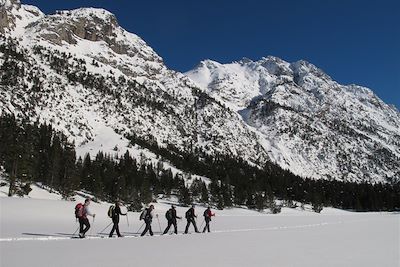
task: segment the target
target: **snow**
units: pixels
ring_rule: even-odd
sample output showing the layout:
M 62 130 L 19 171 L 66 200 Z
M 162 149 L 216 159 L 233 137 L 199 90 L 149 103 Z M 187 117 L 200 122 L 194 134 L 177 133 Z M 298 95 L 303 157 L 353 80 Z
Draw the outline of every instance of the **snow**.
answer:
M 228 107 L 235 111 L 245 108 L 253 98 L 259 96 L 261 90 L 258 85 L 258 75 L 247 66 L 242 65 L 238 62 L 234 62 L 229 64 L 223 64 L 210 60 L 205 60 L 200 63 L 197 68 L 186 73 L 185 74 L 194 81 L 197 86 L 203 89 L 213 97 Z
M 142 224 L 138 212 L 128 212 L 129 226 L 125 217 L 121 217 L 120 229 L 125 238 L 99 238 L 106 235 L 110 229 L 106 229 L 105 235 L 98 235 L 111 221 L 106 215 L 109 203 L 91 203 L 91 211 L 97 215 L 94 221 L 90 219 L 92 226 L 88 238 L 83 240 L 69 238 L 78 225 L 75 221 L 73 210 L 76 203 L 84 200 L 78 196 L 75 202 L 54 199 L 52 195 L 45 191 L 37 192 L 34 198 L 8 198 L 0 194 L 0 266 L 28 266 L 32 267 L 47 266 L 179 266 L 204 266 L 205 260 L 209 266 L 327 266 L 398 266 L 400 246 L 400 214 L 392 213 L 353 213 L 330 208 L 324 209 L 322 214 L 285 208 L 277 215 L 267 214 L 236 208 L 219 211 L 213 210 L 216 214 L 211 223 L 212 234 L 196 234 L 189 227 L 190 235 L 173 235 L 157 236 L 166 227 L 165 212 L 170 206 L 170 201 L 161 201 L 155 204 L 155 213 L 159 215 L 160 227 L 155 217 L 152 226 L 155 236 L 138 237 L 136 233 Z M 195 211 L 198 215 L 197 224 L 202 225 L 202 213 L 205 207 L 197 206 Z M 185 220 L 178 220 L 178 230 L 180 234 L 185 227 Z M 176 212 L 182 217 L 187 208 L 178 206 Z
M 74 17 L 83 17 L 94 16 L 100 19 L 105 20 L 109 20 L 110 18 L 115 16 L 110 12 L 104 9 L 100 8 L 80 8 L 69 11 L 59 11 L 60 14 L 63 14 Z
M 149 150 L 136 144 L 132 145 L 128 139 L 117 133 L 100 117 L 93 111 L 87 112 L 85 117 L 92 127 L 93 139 L 81 145 L 76 148 L 77 156 L 83 159 L 88 153 L 92 160 L 99 151 L 112 156 L 115 158 L 121 157 L 128 151 L 131 157 L 135 158 L 137 162 L 145 161 L 146 163 L 150 163 L 156 166 L 161 160 L 163 165 L 164 170 L 170 169 L 173 175 L 182 174 L 185 179 L 185 183 L 188 187 L 196 179 L 200 179 L 209 185 L 210 181 L 207 177 L 196 175 L 192 175 L 192 180 L 188 180 L 189 174 L 186 173 L 175 167 L 167 161 L 163 161 L 155 154 Z
M 276 57 L 268 56 L 256 61 L 246 59 L 236 62 L 223 64 L 210 60 L 204 60 L 194 69 L 185 73 L 197 86 L 237 114 L 248 128 L 258 137 L 257 141 L 263 148 L 271 161 L 299 176 L 317 179 L 334 179 L 356 182 L 384 183 L 391 179 L 398 180 L 396 173 L 400 170 L 400 165 L 392 160 L 400 155 L 398 143 L 400 135 L 400 113 L 379 99 L 369 88 L 353 85 L 340 85 L 320 69 L 305 60 L 290 63 Z M 377 149 L 384 150 L 386 156 L 378 155 L 383 153 Z

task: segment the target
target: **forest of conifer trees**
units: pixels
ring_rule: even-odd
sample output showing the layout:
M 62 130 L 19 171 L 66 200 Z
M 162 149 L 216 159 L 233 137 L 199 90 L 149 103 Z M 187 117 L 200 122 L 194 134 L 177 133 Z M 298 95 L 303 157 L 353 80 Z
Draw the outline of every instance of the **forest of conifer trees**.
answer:
M 279 212 L 281 203 L 289 207 L 295 207 L 298 202 L 312 204 L 314 210 L 318 212 L 325 206 L 360 211 L 392 211 L 400 209 L 400 184 L 385 184 L 349 183 L 338 181 L 304 179 L 284 170 L 272 163 L 268 163 L 261 169 L 250 165 L 240 159 L 217 155 L 211 158 L 204 153 L 188 154 L 171 147 L 161 148 L 155 143 L 149 142 L 133 136 L 128 137 L 132 142 L 150 150 L 161 157 L 156 165 L 145 158 L 137 159 L 131 156 L 128 151 L 123 155 L 118 157 L 100 152 L 92 159 L 88 154 L 83 158 L 76 158 L 75 146 L 62 133 L 55 131 L 51 125 L 30 122 L 25 119 L 7 115 L 3 115 L 0 119 L 0 164 L 4 169 L 10 183 L 10 195 L 29 193 L 29 183 L 40 183 L 60 193 L 65 199 L 69 199 L 78 190 L 88 191 L 100 200 L 111 201 L 118 199 L 123 200 L 133 210 L 140 210 L 142 206 L 161 196 L 177 196 L 181 204 L 188 205 L 194 202 L 207 203 L 221 209 L 234 206 L 246 206 L 252 209 L 262 210 L 268 207 L 274 213 Z M 167 161 L 184 172 L 174 174 L 162 164 Z M 212 181 L 207 185 L 203 180 L 191 178 L 190 173 L 207 177 Z M 282 200 L 277 206 L 276 199 Z

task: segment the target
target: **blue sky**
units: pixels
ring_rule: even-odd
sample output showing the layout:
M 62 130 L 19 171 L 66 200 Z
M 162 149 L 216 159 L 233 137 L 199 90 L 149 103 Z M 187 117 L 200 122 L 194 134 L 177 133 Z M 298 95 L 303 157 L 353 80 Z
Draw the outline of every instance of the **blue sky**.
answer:
M 181 0 L 148 0 L 144 1 L 122 0 L 115 1 L 107 0 L 68 0 L 60 1 L 38 0 L 23 0 L 22 3 L 37 5 L 44 13 L 53 13 L 58 9 L 68 9 L 80 7 L 102 7 L 115 14 L 121 26 L 143 38 L 164 60 L 168 67 L 183 72 L 193 68 L 200 60 L 210 59 L 225 63 L 247 57 L 254 60 L 270 55 L 277 56 L 290 62 L 304 59 L 316 65 L 340 83 L 347 84 L 352 83 L 369 87 L 387 103 L 394 104 L 400 110 L 400 1 L 394 0 L 369 1 L 353 0 L 286 0 L 276 1 L 248 0 L 244 1 L 220 0 L 185 1 Z

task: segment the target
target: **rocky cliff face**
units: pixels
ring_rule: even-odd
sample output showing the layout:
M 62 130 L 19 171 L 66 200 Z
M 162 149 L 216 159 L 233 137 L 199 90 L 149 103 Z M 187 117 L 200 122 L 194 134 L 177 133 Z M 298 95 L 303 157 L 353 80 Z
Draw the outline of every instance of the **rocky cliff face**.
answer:
M 0 0 L 0 32 L 3 34 L 21 35 L 25 31 L 22 29 L 29 24 L 35 21 L 44 16 L 44 14 L 36 7 L 28 5 L 21 5 L 20 0 Z

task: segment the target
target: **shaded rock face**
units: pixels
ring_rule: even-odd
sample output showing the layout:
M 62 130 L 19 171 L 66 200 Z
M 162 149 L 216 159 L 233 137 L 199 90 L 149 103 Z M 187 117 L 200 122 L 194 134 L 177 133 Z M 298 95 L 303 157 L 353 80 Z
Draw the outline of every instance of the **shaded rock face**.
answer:
M 94 14 L 89 12 L 89 16 L 76 16 L 76 14 L 67 11 L 63 11 L 51 16 L 50 16 L 40 23 L 39 28 L 52 32 L 40 34 L 43 38 L 55 44 L 60 45 L 64 41 L 70 44 L 76 44 L 77 42 L 76 38 L 79 38 L 94 42 L 103 41 L 116 53 L 121 54 L 135 53 L 135 51 L 129 51 L 129 47 L 124 43 L 117 41 L 117 35 L 116 31 L 118 30 L 119 26 L 114 15 L 108 15 L 105 17 L 101 18 Z
M 0 11 L 0 32 L 4 34 L 5 32 L 5 28 L 11 28 L 10 23 L 10 21 L 6 11 L 5 8 L 1 8 Z
M 4 34 L 5 33 L 15 34 L 18 29 L 19 34 L 24 31 L 22 29 L 31 23 L 39 19 L 44 15 L 37 7 L 31 6 L 21 5 L 20 0 L 0 0 L 0 32 Z
M 13 8 L 18 9 L 20 8 L 20 4 L 19 1 L 15 0 L 8 0 L 0 2 L 0 32 L 4 34 L 5 33 L 7 29 L 13 29 L 15 26 L 15 21 L 10 12 Z

